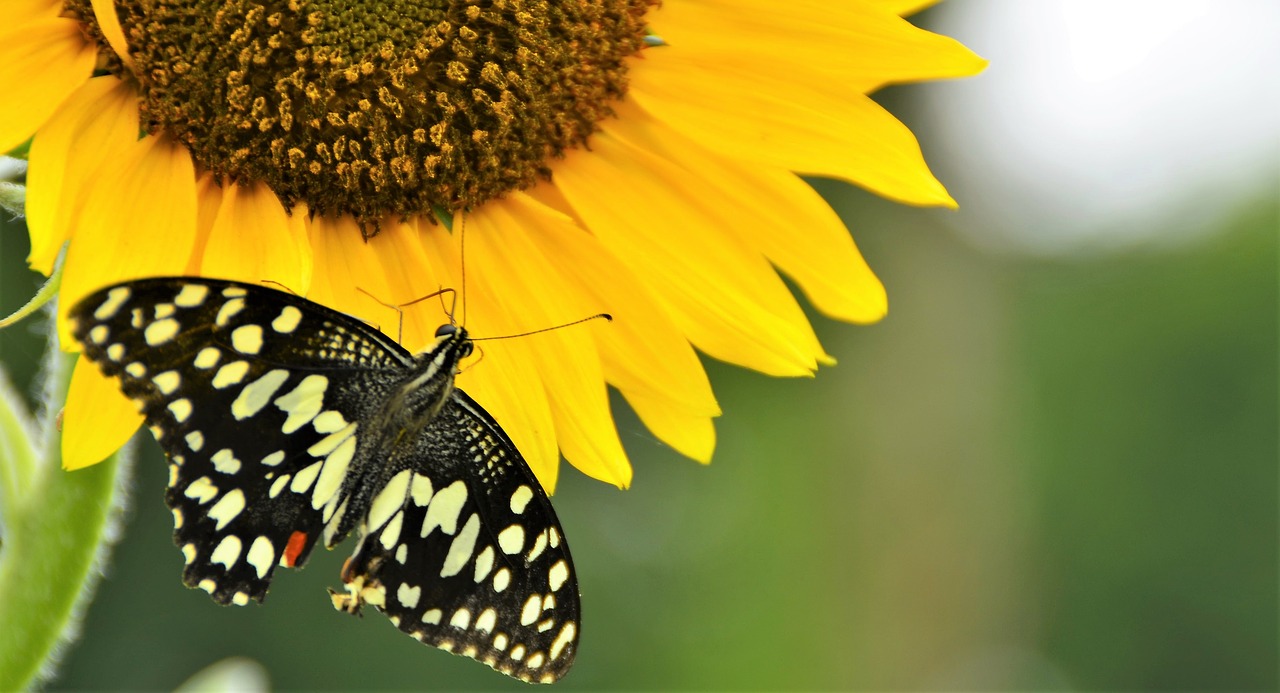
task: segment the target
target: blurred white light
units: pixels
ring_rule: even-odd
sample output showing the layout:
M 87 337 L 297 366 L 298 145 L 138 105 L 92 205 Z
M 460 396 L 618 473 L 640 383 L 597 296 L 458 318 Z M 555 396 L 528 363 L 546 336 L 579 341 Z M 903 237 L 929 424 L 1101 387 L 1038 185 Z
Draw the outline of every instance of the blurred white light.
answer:
M 1280 195 L 1276 182 L 1280 164 L 1280 3 L 1274 0 L 1180 1 L 1098 0 L 956 0 L 927 16 L 927 28 L 957 37 L 992 62 L 988 71 L 978 78 L 919 89 L 926 102 L 926 155 L 939 161 L 938 172 L 962 205 L 963 226 L 987 243 L 1043 253 L 1178 240 L 1204 228 L 1244 200 L 1263 194 Z

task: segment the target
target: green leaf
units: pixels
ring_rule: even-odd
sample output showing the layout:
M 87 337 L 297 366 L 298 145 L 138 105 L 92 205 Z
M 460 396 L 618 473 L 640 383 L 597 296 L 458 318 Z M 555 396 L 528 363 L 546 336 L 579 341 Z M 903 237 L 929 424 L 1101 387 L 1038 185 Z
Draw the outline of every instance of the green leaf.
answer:
M 50 276 L 33 297 L 27 303 L 12 314 L 0 320 L 0 328 L 8 327 L 35 312 L 45 305 L 57 295 L 60 284 L 65 256 L 66 243 L 60 253 Z
M 45 409 L 38 425 L 23 424 L 23 405 L 10 388 L 0 393 L 0 450 L 27 450 L 35 459 L 0 458 L 7 482 L 13 480 L 13 488 L 5 488 L 0 511 L 4 532 L 0 555 L 0 667 L 0 691 L 25 690 L 50 677 L 61 650 L 78 635 L 79 623 L 103 569 L 107 554 L 118 535 L 132 456 L 127 447 L 102 463 L 72 473 L 61 469 L 58 415 L 65 398 L 75 356 L 61 353 L 51 333 L 49 355 L 43 368 L 44 390 L 40 393 Z

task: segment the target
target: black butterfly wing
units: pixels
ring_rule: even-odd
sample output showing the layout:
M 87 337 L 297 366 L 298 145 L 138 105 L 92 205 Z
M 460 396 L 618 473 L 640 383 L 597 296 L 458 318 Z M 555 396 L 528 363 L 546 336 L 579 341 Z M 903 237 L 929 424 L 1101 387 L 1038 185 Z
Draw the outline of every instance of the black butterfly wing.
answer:
M 184 582 L 205 589 L 217 602 L 242 604 L 264 598 L 276 565 L 301 566 L 322 533 L 330 546 L 342 538 L 331 533 L 343 511 L 349 466 L 355 449 L 354 431 L 383 372 L 403 368 L 412 359 L 397 344 L 351 318 L 286 293 L 251 285 L 192 278 L 157 278 L 116 285 L 88 296 L 71 310 L 74 336 L 84 345 L 83 353 L 107 375 L 120 378 L 123 392 L 137 402 L 171 462 L 166 500 L 175 517 L 175 541 L 185 556 Z
M 486 412 L 457 389 L 402 460 L 393 460 L 390 469 L 398 469 L 372 499 L 367 518 L 367 530 L 342 575 L 351 594 L 335 596 L 335 606 L 355 612 L 362 601 L 377 606 L 402 630 L 425 643 L 484 662 L 500 672 L 529 681 L 555 682 L 572 666 L 580 629 L 579 593 L 571 555 L 552 506 L 521 454 Z

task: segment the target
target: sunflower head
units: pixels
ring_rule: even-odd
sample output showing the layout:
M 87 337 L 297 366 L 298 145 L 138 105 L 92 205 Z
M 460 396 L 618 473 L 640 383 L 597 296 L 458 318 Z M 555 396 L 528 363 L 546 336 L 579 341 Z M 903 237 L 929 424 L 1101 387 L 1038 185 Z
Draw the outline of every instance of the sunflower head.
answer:
M 169 3 L 117 0 L 116 7 L 129 49 L 132 67 L 112 53 L 104 61 L 114 73 L 137 82 L 143 130 L 171 135 L 188 146 L 197 164 L 224 181 L 264 182 L 290 207 L 302 201 L 318 214 L 352 214 L 364 222 L 394 215 L 405 217 L 437 209 L 473 208 L 505 192 L 528 187 L 549 172 L 547 161 L 584 142 L 626 90 L 626 59 L 645 45 L 645 13 L 653 0 L 614 0 L 592 3 L 504 0 L 496 2 L 377 0 L 355 3 L 339 0 L 191 0 Z M 90 35 L 101 35 L 89 0 L 68 0 L 68 9 L 86 23 Z

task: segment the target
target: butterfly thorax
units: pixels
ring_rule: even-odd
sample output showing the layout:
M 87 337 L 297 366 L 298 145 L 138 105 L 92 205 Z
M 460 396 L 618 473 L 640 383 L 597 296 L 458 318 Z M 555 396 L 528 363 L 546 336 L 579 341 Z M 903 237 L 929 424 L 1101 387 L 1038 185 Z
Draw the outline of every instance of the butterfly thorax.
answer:
M 368 423 L 363 426 L 367 432 L 361 438 L 354 465 L 371 472 L 350 479 L 342 495 L 351 498 L 352 507 L 340 517 L 335 517 L 327 536 L 328 542 L 337 543 L 359 524 L 375 493 L 400 471 L 409 466 L 419 451 L 414 444 L 437 417 L 455 391 L 454 381 L 459 361 L 471 353 L 471 342 L 465 330 L 446 325 L 439 330 L 436 342 L 413 357 L 412 364 L 402 369 L 397 380 L 386 389 L 379 403 L 368 415 Z
M 413 357 L 413 366 L 405 370 L 404 377 L 397 383 L 371 419 L 377 428 L 393 439 L 381 442 L 395 447 L 402 439 L 416 437 L 440 412 L 454 390 L 454 381 L 459 361 L 471 352 L 471 343 L 465 329 L 445 326 L 434 344 Z

